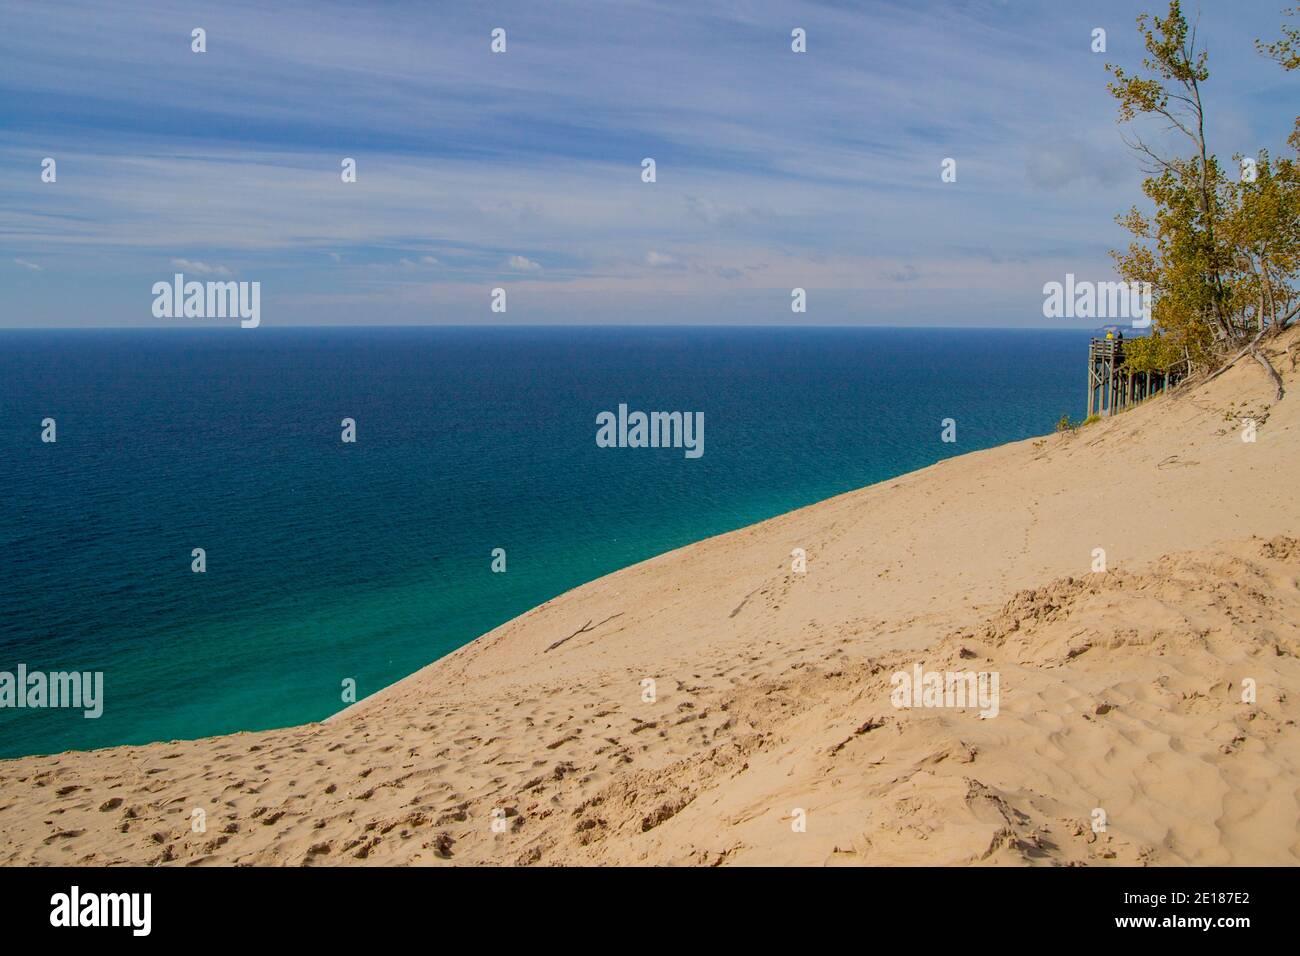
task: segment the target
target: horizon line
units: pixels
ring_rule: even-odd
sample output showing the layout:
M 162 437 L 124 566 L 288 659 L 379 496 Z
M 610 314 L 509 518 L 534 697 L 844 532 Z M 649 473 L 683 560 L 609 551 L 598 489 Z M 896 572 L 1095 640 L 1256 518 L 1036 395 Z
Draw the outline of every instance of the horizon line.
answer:
M 446 323 L 368 324 L 332 323 L 328 324 L 265 324 L 259 327 L 274 330 L 446 329 L 600 329 L 605 330 L 628 329 L 755 329 L 812 330 L 849 329 L 985 331 L 1034 331 L 1089 332 L 1103 331 L 1111 326 L 1063 327 L 1057 326 L 950 325 L 924 324 L 913 325 L 871 324 L 637 323 L 604 324 L 594 323 Z M 236 326 L 166 325 L 69 325 L 36 326 L 0 326 L 0 334 L 7 332 L 74 331 L 138 331 L 208 332 L 245 331 Z

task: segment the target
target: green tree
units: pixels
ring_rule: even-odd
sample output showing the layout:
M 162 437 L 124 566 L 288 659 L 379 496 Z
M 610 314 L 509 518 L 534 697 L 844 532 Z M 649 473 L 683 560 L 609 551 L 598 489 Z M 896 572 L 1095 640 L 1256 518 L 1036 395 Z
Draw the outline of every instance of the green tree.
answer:
M 1256 344 L 1265 334 L 1281 332 L 1300 312 L 1300 164 L 1294 156 L 1274 159 L 1265 151 L 1254 157 L 1235 156 L 1230 176 L 1206 142 L 1203 86 L 1210 78 L 1207 51 L 1198 47 L 1196 30 L 1187 23 L 1178 0 L 1172 0 L 1164 18 L 1144 13 L 1137 21 L 1147 54 L 1138 74 L 1108 63 L 1109 89 L 1118 102 L 1121 126 L 1152 118 L 1187 146 L 1181 153 L 1165 154 L 1136 133 L 1125 135 L 1125 141 L 1141 158 L 1146 176 L 1142 189 L 1152 209 L 1144 213 L 1135 206 L 1116 220 L 1135 237 L 1126 250 L 1112 252 L 1118 272 L 1128 280 L 1152 283 L 1154 340 L 1146 345 L 1126 344 L 1134 370 L 1164 370 L 1182 366 L 1188 373 L 1223 366 L 1225 359 L 1251 353 L 1270 373 L 1282 394 L 1280 378 Z M 1258 48 L 1290 70 L 1300 65 L 1300 31 L 1285 27 L 1282 40 Z M 1288 144 L 1300 153 L 1300 120 L 1298 116 Z
M 1282 38 L 1272 44 L 1266 44 L 1261 40 L 1256 41 L 1257 48 L 1265 55 L 1278 61 L 1288 71 L 1300 68 L 1300 29 L 1292 26 L 1284 26 Z M 1288 17 L 1300 14 L 1300 7 L 1295 7 L 1285 12 Z

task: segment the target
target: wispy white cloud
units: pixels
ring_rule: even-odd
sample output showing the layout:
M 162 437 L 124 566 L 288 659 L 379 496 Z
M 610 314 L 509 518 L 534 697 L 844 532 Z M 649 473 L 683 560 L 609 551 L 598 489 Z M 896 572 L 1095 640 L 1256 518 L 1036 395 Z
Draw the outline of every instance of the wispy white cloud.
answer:
M 518 272 L 541 272 L 542 266 L 537 262 L 521 255 L 510 255 L 506 261 L 506 265 L 510 270 Z
M 414 269 L 425 268 L 439 265 L 440 263 L 436 257 L 426 255 L 416 259 L 406 258 L 399 259 L 399 266 L 409 269 Z
M 181 258 L 173 258 L 171 262 L 172 266 L 183 271 L 204 275 L 211 275 L 228 277 L 234 274 L 227 266 L 210 264 L 206 262 Z
M 43 271 L 43 267 L 37 264 L 22 258 L 14 258 L 13 262 L 18 265 L 27 269 L 35 271 Z

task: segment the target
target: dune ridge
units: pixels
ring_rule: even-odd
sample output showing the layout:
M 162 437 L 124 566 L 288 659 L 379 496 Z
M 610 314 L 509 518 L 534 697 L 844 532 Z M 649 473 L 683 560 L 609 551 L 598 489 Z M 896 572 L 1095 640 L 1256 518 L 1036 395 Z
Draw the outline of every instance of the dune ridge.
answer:
M 1295 502 L 1299 396 L 1278 400 L 1260 367 L 1241 363 L 1220 377 L 1079 430 L 975 452 L 654 558 L 559 596 L 323 723 L 274 731 L 0 762 L 0 862 L 7 864 L 784 864 L 815 865 L 1288 864 L 1299 858 L 1300 735 L 1295 731 L 1300 695 L 1300 509 Z M 936 671 L 995 671 L 1001 676 L 998 716 L 981 720 L 976 708 L 896 708 L 891 702 L 891 675 L 919 666 Z M 1297 331 L 1269 345 L 1289 388 L 1296 386 Z M 1260 423 L 1255 443 L 1240 440 L 1241 418 Z M 791 549 L 806 549 L 807 573 L 791 571 Z M 1108 571 L 1093 574 L 1094 548 L 1105 549 Z M 193 809 L 205 810 L 205 833 L 191 830 Z M 1247 678 L 1258 696 L 1243 702 Z

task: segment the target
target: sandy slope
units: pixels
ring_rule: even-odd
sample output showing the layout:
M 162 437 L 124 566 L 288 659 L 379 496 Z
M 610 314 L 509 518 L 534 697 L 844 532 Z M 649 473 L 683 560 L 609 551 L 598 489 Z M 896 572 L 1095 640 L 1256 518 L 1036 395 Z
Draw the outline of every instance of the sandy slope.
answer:
M 677 863 L 681 864 L 1290 863 L 1300 859 L 1297 800 L 1300 783 L 1300 507 L 1297 503 L 1300 338 L 1293 333 L 1274 349 L 1294 394 L 1277 405 L 1259 367 L 1244 363 L 1214 382 L 1081 430 L 971 454 L 650 560 L 550 601 L 328 722 L 289 730 L 0 762 L 0 861 L 7 863 Z M 928 670 L 998 671 L 1001 713 L 985 721 L 972 710 L 893 708 L 889 675 L 918 663 Z M 1264 419 L 1255 444 L 1241 442 L 1235 417 Z M 807 574 L 790 573 L 790 550 L 807 549 Z M 1106 549 L 1110 571 L 1090 573 L 1095 547 Z M 190 813 L 205 808 L 207 833 L 191 833 Z M 1257 683 L 1257 703 L 1240 702 L 1244 678 Z M 655 680 L 656 700 L 642 701 L 643 679 Z M 1092 832 L 1094 809 L 1106 813 L 1106 831 Z

